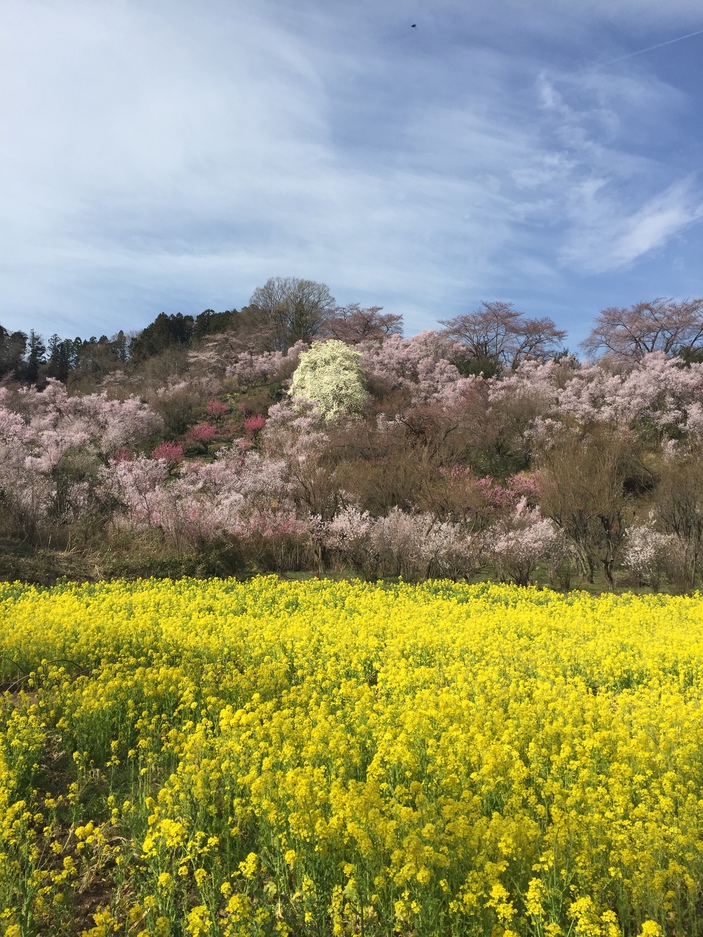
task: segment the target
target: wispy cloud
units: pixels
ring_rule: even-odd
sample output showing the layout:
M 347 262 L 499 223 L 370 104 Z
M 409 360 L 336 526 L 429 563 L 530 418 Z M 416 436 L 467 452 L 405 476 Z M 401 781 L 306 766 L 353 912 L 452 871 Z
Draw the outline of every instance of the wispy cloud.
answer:
M 647 135 L 660 135 L 671 126 L 673 115 L 682 108 L 681 94 L 649 76 L 589 74 L 563 77 L 560 92 L 553 81 L 542 75 L 539 84 L 542 110 L 546 118 L 542 133 L 546 144 L 551 136 L 555 149 L 550 163 L 554 167 L 552 183 L 562 191 L 561 212 L 550 205 L 553 221 L 562 227 L 562 245 L 556 254 L 562 264 L 591 274 L 619 270 L 656 250 L 703 217 L 703 190 L 696 175 L 676 165 L 675 161 L 662 162 L 647 144 Z M 633 133 L 634 114 L 644 113 Z
M 674 184 L 647 201 L 639 209 L 632 211 L 623 206 L 619 208 L 615 199 L 601 198 L 599 188 L 582 190 L 578 200 L 581 204 L 584 223 L 580 228 L 575 225 L 561 256 L 565 262 L 581 266 L 586 270 L 598 273 L 619 269 L 664 246 L 672 238 L 703 217 L 703 196 L 690 179 Z
M 238 306 L 270 275 L 301 275 L 327 282 L 341 302 L 360 300 L 405 313 L 411 332 L 483 298 L 535 299 L 541 289 L 553 304 L 574 292 L 572 280 L 627 269 L 693 227 L 700 216 L 700 187 L 684 149 L 662 152 L 662 138 L 684 138 L 690 101 L 685 92 L 642 68 L 643 56 L 615 71 L 580 66 L 601 57 L 606 7 L 546 2 L 536 11 L 511 0 L 472 10 L 452 0 L 421 14 L 409 1 L 344 3 L 203 0 L 202 4 L 125 2 L 105 7 L 80 2 L 59 8 L 36 0 L 16 0 L 0 11 L 0 68 L 13 89 L 0 106 L 5 133 L 0 148 L 3 231 L 0 287 L 7 301 L 0 322 L 77 333 L 140 327 L 157 312 Z M 636 4 L 617 14 L 620 25 L 661 16 L 653 2 L 637 20 Z M 670 15 L 689 29 L 687 0 L 676 0 Z

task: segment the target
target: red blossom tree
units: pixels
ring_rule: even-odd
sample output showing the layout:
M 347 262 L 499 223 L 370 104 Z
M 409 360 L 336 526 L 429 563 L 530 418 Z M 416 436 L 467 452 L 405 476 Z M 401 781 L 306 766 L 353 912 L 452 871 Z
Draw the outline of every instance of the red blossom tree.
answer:
M 222 418 L 230 412 L 229 406 L 223 402 L 217 399 L 210 399 L 206 406 L 206 412 L 208 416 L 217 419 Z
M 162 443 L 153 450 L 152 455 L 152 459 L 165 459 L 170 463 L 179 461 L 183 458 L 184 452 L 184 448 L 182 444 L 177 442 L 171 442 L 167 441 Z
M 217 434 L 217 429 L 213 424 L 207 423 L 200 423 L 190 428 L 187 434 L 188 440 L 194 442 L 206 445 L 214 441 Z
M 266 423 L 266 419 L 261 415 L 254 415 L 246 418 L 244 423 L 245 433 L 250 436 L 260 432 L 264 427 Z

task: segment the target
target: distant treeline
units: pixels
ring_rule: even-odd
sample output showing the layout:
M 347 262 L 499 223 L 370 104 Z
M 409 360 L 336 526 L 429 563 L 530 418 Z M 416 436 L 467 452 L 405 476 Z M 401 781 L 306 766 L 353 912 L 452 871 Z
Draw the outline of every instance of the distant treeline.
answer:
M 255 290 L 246 307 L 217 312 L 210 308 L 197 315 L 161 313 L 140 332 L 68 339 L 54 334 L 46 341 L 35 331 L 11 331 L 0 324 L 0 380 L 43 386 L 48 378 L 56 379 L 82 393 L 96 388 L 110 372 L 127 370 L 134 373 L 150 361 L 166 355 L 166 370 L 177 374 L 185 352 L 207 346 L 213 336 L 226 335 L 231 353 L 285 352 L 297 343 L 335 338 L 354 345 L 402 334 L 402 315 L 385 313 L 377 306 L 363 308 L 356 302 L 340 308 L 326 285 L 303 279 L 276 277 Z M 453 361 L 462 375 L 481 374 L 487 378 L 515 370 L 523 361 L 556 358 L 569 353 L 563 344 L 567 334 L 548 317 L 527 317 L 506 301 L 483 302 L 477 311 L 441 321 L 441 334 L 456 342 L 459 350 Z M 649 352 L 660 351 L 690 363 L 703 359 L 703 299 L 657 299 L 624 308 L 609 307 L 596 315 L 593 328 L 581 346 L 589 357 L 604 356 L 615 363 L 633 363 Z
M 104 374 L 133 362 L 139 363 L 172 347 L 188 347 L 204 337 L 236 328 L 243 315 L 236 310 L 219 312 L 209 309 L 196 316 L 160 313 L 142 332 L 128 334 L 121 330 L 112 336 L 66 339 L 54 333 L 45 344 L 41 335 L 32 330 L 28 334 L 21 331 L 11 332 L 0 324 L 0 379 L 5 377 L 25 383 L 37 383 L 41 378 L 50 377 L 66 383 L 72 375 L 84 376 Z
M 297 341 L 308 342 L 316 338 L 338 338 L 351 343 L 398 334 L 402 331 L 402 315 L 381 314 L 380 307 L 362 308 L 357 304 L 337 308 L 331 296 L 321 315 L 304 314 L 298 308 L 298 320 L 283 326 L 273 318 L 281 318 L 281 299 L 275 312 L 256 305 L 217 312 L 210 308 L 197 315 L 161 313 L 141 331 L 129 334 L 122 330 L 111 336 L 67 339 L 54 334 L 46 342 L 38 332 L 10 331 L 0 324 L 0 379 L 41 385 L 50 377 L 68 384 L 99 383 L 101 378 L 117 369 L 136 368 L 168 351 L 184 351 L 198 347 L 211 336 L 226 334 L 235 349 L 254 352 L 285 351 Z M 326 290 L 321 284 L 310 284 Z

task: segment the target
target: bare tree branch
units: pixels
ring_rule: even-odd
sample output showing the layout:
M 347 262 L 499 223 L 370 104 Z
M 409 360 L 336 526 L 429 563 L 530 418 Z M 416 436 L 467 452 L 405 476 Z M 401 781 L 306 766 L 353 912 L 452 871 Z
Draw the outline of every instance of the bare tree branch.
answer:
M 496 362 L 499 367 L 514 369 L 526 359 L 544 359 L 555 353 L 566 336 L 566 331 L 557 328 L 552 319 L 548 317 L 529 319 L 523 313 L 513 309 L 512 303 L 496 301 L 481 303 L 482 308 L 473 313 L 460 315 L 450 320 L 440 320 L 447 336 L 463 344 L 474 359 Z
M 277 350 L 284 351 L 298 341 L 310 342 L 317 334 L 324 321 L 332 315 L 336 305 L 327 285 L 304 279 L 275 277 L 268 280 L 265 284 L 254 291 L 249 303 L 249 309 L 257 310 L 263 323 L 273 325 L 275 332 Z
M 600 312 L 588 337 L 580 345 L 590 355 L 604 355 L 619 363 L 633 363 L 642 359 L 645 354 L 656 351 L 661 351 L 668 355 L 675 355 L 701 348 L 703 344 L 703 298 L 678 301 L 671 299 L 657 298 L 650 302 L 639 302 L 628 308 L 609 307 Z
M 402 335 L 402 315 L 387 314 L 381 315 L 382 307 L 375 306 L 362 309 L 357 302 L 343 307 L 338 307 L 322 325 L 319 334 L 321 338 L 333 338 L 343 341 L 348 344 L 357 344 L 363 341 L 382 341 L 392 335 Z

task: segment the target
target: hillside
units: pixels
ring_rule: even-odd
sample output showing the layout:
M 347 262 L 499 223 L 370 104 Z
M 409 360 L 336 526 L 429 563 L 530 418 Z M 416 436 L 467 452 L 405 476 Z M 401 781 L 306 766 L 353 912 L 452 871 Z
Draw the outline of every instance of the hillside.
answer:
M 703 445 L 703 365 L 698 361 L 701 330 L 691 337 L 703 301 L 650 303 L 649 333 L 642 306 L 601 313 L 590 337 L 590 350 L 609 352 L 594 362 L 581 362 L 560 347 L 565 335 L 548 319 L 528 319 L 505 303 L 485 303 L 478 312 L 441 323 L 444 327 L 403 339 L 400 317 L 357 306 L 320 308 L 325 297 L 308 281 L 276 281 L 266 286 L 307 289 L 293 303 L 260 293 L 245 310 L 159 317 L 138 335 L 75 341 L 52 339 L 48 354 L 34 332 L 20 355 L 17 335 L 2 329 L 4 376 L 0 389 L 0 487 L 2 500 L 0 576 L 35 581 L 152 575 L 247 575 L 252 572 L 358 574 L 369 578 L 490 577 L 522 584 L 536 581 L 567 589 L 573 583 L 690 591 L 700 580 L 703 537 L 703 482 L 698 467 Z M 630 326 L 639 315 L 639 340 Z

